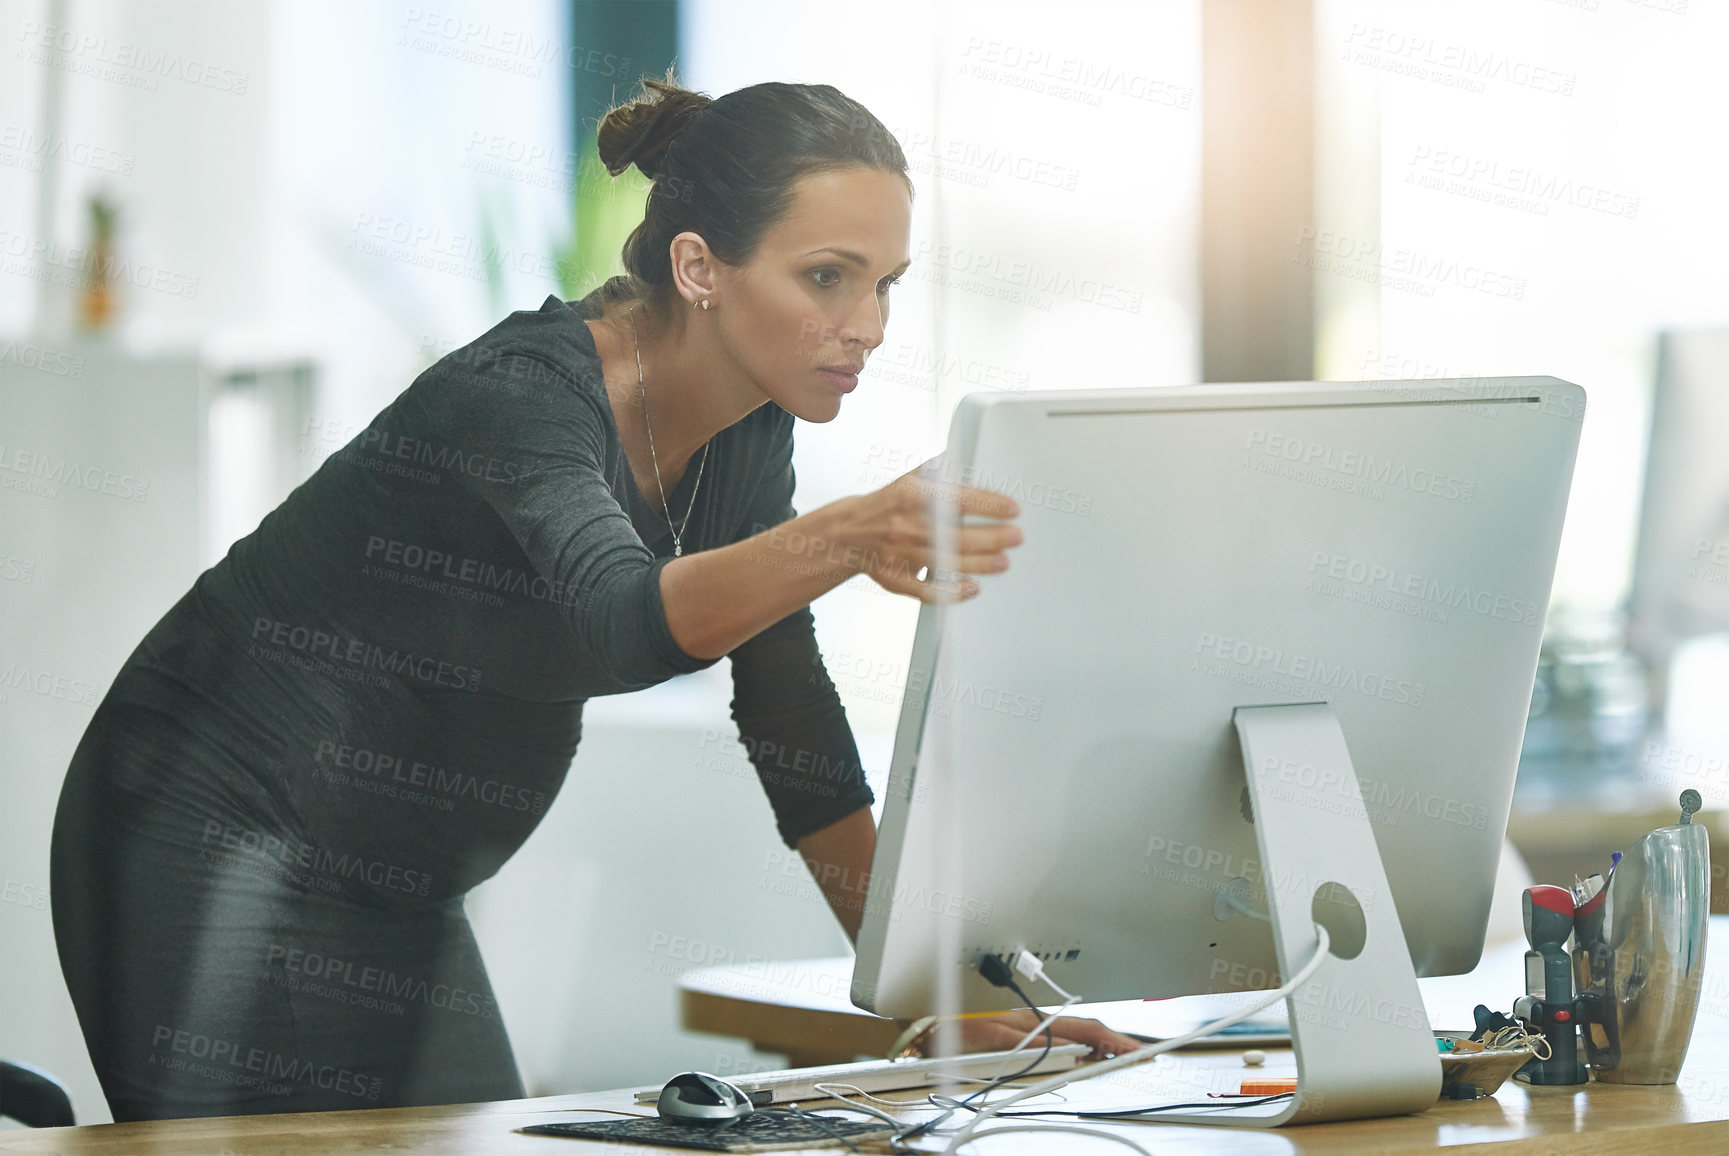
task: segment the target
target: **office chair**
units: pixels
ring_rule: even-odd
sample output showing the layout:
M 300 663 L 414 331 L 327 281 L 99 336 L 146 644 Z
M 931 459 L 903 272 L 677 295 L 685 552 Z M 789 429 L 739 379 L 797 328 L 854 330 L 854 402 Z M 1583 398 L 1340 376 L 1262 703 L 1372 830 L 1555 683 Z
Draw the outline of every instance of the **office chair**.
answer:
M 75 1121 L 70 1099 L 61 1084 L 49 1073 L 29 1065 L 0 1060 L 0 1115 L 8 1116 L 31 1128 L 71 1126 Z

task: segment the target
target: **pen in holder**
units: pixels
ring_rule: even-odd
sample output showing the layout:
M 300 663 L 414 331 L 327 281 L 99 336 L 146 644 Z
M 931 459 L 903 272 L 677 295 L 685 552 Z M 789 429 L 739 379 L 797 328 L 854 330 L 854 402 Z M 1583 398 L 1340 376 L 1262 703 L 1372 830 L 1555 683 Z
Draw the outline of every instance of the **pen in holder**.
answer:
M 1604 886 L 1576 909 L 1572 959 L 1576 991 L 1593 1006 L 1582 1028 L 1587 1063 L 1598 1081 L 1638 1084 L 1675 1084 L 1688 1048 L 1696 1014 L 1705 959 L 1710 870 L 1707 830 L 1690 819 L 1701 803 L 1698 793 L 1689 789 L 1682 793 L 1679 823 L 1652 831 L 1634 843 L 1612 868 Z

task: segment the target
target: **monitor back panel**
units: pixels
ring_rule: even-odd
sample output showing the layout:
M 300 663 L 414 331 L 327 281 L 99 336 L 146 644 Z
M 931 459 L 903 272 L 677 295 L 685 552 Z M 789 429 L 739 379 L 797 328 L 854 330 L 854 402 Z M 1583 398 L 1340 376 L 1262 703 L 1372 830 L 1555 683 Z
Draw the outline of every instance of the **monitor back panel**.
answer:
M 1219 890 L 1242 878 L 1256 886 L 1306 887 L 1298 865 L 1260 865 L 1231 711 L 1241 705 L 1327 701 L 1340 719 L 1393 894 L 1357 897 L 1362 904 L 1396 902 L 1419 975 L 1454 974 L 1474 967 L 1481 945 L 1528 707 L 1584 405 L 1583 391 L 1550 377 L 1419 383 L 1288 383 L 983 395 L 964 398 L 950 432 L 950 477 L 1016 497 L 1026 541 L 968 603 L 921 609 L 855 975 L 853 1000 L 886 1015 L 1007 1006 L 1012 1000 L 975 977 L 978 956 L 1023 945 L 1048 959 L 1057 982 L 1093 1001 L 1277 986 L 1276 963 L 1265 923 L 1214 917 Z

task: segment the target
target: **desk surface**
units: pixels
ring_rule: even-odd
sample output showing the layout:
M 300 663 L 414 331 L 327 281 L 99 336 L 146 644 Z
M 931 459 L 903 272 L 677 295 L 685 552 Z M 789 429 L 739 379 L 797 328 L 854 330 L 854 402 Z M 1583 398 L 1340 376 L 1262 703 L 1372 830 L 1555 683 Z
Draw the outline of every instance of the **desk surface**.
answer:
M 1711 918 L 1711 946 L 1695 1033 L 1677 1085 L 1647 1087 L 1591 1083 L 1580 1088 L 1532 1088 L 1508 1080 L 1494 1096 L 1468 1102 L 1444 1102 L 1414 1116 L 1264 1131 L 1173 1125 L 1111 1125 L 1163 1156 L 1207 1152 L 1360 1156 L 1419 1152 L 1493 1144 L 1492 1156 L 1619 1156 L 1632 1152 L 1661 1152 L 1668 1156 L 1729 1152 L 1729 916 Z M 591 1114 L 595 1108 L 640 1115 L 631 1089 L 475 1105 L 187 1120 L 0 1133 L 0 1153 L 196 1156 L 285 1156 L 309 1152 L 351 1154 L 397 1151 L 438 1154 L 611 1152 L 613 1156 L 678 1150 L 581 1142 L 517 1134 L 512 1130 L 528 1124 L 608 1116 Z M 1071 1090 L 1153 1102 L 1231 1086 L 1244 1072 L 1238 1050 L 1180 1052 Z M 1002 1136 L 976 1150 L 994 1156 L 1050 1152 L 1054 1139 L 1019 1133 Z M 1422 981 L 1433 1011 L 1457 1002 L 1481 976 Z M 1265 1074 L 1294 1071 L 1290 1051 L 1269 1050 Z M 806 1002 L 823 1003 L 829 998 L 812 989 Z
M 1506 1156 L 1607 1156 L 1643 1151 L 1685 1156 L 1729 1150 L 1729 1036 L 1719 1030 L 1695 1041 L 1679 1086 L 1646 1087 L 1592 1084 L 1580 1090 L 1525 1087 L 1508 1083 L 1494 1096 L 1471 1102 L 1442 1103 L 1416 1116 L 1264 1131 L 1169 1125 L 1113 1125 L 1163 1156 L 1194 1153 L 1307 1154 L 1334 1156 L 1376 1156 L 1487 1144 Z M 525 1124 L 598 1117 L 581 1111 L 599 1107 L 639 1113 L 629 1090 L 476 1105 L 190 1120 L 0 1133 L 0 1152 L 147 1156 L 299 1156 L 304 1153 L 356 1154 L 395 1151 L 469 1156 L 476 1153 L 527 1154 L 669 1152 L 673 1149 L 584 1143 L 512 1132 Z M 1241 1071 L 1237 1053 L 1209 1052 L 1162 1058 L 1152 1064 L 1181 1083 L 1205 1082 L 1206 1072 L 1220 1067 Z M 1011 1133 L 976 1149 L 996 1156 L 1049 1153 L 1054 1138 Z

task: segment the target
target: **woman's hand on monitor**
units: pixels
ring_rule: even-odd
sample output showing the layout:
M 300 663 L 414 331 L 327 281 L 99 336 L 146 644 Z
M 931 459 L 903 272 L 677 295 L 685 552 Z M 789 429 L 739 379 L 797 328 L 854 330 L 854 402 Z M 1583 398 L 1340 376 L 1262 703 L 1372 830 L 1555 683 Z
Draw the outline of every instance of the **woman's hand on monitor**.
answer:
M 930 603 L 964 600 L 978 594 L 978 582 L 959 575 L 998 573 L 1008 568 L 1007 550 L 1022 542 L 1022 530 L 1003 521 L 1020 516 L 1020 506 L 1012 499 L 992 491 L 959 483 L 950 477 L 940 454 L 875 492 L 853 499 L 848 539 L 864 559 L 859 568 L 885 589 Z M 937 566 L 936 516 L 947 516 L 958 522 L 965 514 L 999 520 L 993 523 L 954 525 L 952 566 Z

